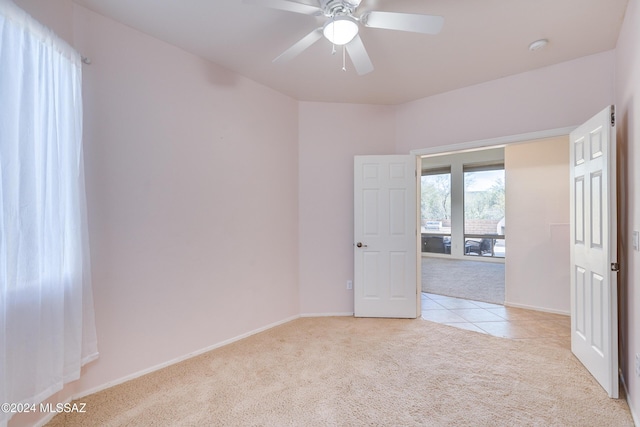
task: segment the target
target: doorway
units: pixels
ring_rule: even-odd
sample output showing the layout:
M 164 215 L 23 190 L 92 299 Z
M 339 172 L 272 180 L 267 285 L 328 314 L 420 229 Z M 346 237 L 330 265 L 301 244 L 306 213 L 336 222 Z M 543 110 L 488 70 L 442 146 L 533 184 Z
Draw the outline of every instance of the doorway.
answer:
M 492 147 L 455 153 L 421 156 L 420 198 L 421 260 L 421 292 L 503 305 L 505 298 L 505 275 L 504 264 L 506 252 L 505 237 L 505 182 L 504 147 Z
M 612 398 L 618 398 L 617 330 L 616 263 L 615 196 L 615 117 L 613 107 L 609 106 L 567 136 L 562 134 L 540 140 L 550 151 L 527 156 L 526 151 L 539 142 L 534 140 L 527 144 L 511 145 L 507 147 L 523 148 L 525 162 L 536 161 L 545 164 L 544 168 L 520 168 L 523 175 L 534 173 L 529 180 L 532 189 L 538 188 L 539 181 L 554 184 L 548 188 L 560 188 L 549 197 L 544 191 L 537 198 L 521 190 L 521 203 L 512 203 L 527 214 L 518 218 L 525 221 L 523 228 L 531 239 L 523 245 L 527 258 L 515 268 L 506 270 L 521 273 L 533 273 L 520 285 L 525 294 L 543 296 L 527 300 L 542 305 L 530 307 L 542 311 L 554 311 L 554 308 L 545 307 L 544 303 L 562 305 L 563 293 L 570 306 L 557 312 L 571 315 L 571 350 L 594 376 Z M 568 281 L 565 275 L 551 291 L 529 286 L 531 281 L 544 284 L 549 272 L 559 267 L 560 274 L 569 275 Z M 509 290 L 508 280 L 506 300 L 515 300 L 523 296 Z M 539 231 L 530 223 L 544 225 Z M 507 221 L 514 230 L 518 229 L 507 217 Z M 555 171 L 558 175 L 550 180 L 549 176 Z M 518 306 L 517 302 L 510 302 L 509 306 Z M 583 252 L 589 255 L 580 259 Z M 532 212 L 527 212 L 525 208 L 532 208 Z M 588 344 L 582 347 L 582 340 Z
M 437 147 L 411 152 L 417 156 L 439 156 L 459 154 L 482 149 L 495 148 L 504 148 L 506 213 L 505 217 L 506 253 L 504 260 L 504 303 L 509 306 L 567 315 L 570 311 L 569 282 L 569 255 L 567 250 L 569 239 L 569 178 L 568 171 L 569 159 L 568 136 L 572 129 L 565 128 L 463 144 L 446 147 Z M 445 257 L 431 253 L 430 257 Z M 420 271 L 419 278 L 425 273 Z

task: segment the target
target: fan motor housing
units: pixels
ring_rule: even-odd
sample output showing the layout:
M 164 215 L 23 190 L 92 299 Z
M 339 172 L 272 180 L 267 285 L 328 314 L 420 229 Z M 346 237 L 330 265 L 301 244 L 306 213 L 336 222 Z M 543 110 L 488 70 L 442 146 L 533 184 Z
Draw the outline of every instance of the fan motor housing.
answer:
M 352 14 L 359 5 L 361 1 L 359 0 L 320 0 L 321 7 L 327 17 L 332 17 L 338 15 L 348 15 Z

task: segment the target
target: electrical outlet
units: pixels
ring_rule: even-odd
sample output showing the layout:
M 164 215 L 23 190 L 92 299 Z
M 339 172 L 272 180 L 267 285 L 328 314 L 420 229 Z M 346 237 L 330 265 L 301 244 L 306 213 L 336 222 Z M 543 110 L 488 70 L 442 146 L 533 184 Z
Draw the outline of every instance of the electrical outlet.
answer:
M 353 289 L 353 284 L 352 280 L 348 280 L 347 283 L 347 290 L 349 290 Z
M 640 232 L 638 231 L 633 231 L 633 239 L 632 237 L 633 245 L 633 249 L 636 251 L 640 251 Z
M 635 356 L 635 366 L 636 376 L 639 377 L 640 377 L 640 354 L 637 353 Z

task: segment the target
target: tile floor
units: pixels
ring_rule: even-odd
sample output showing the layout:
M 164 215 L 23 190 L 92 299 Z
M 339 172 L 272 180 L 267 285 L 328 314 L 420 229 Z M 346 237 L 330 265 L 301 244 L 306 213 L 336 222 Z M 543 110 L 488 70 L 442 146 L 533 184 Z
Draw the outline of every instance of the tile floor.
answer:
M 559 345 L 566 348 L 570 348 L 570 316 L 511 307 L 426 293 L 422 293 L 422 319 L 500 337 L 521 340 L 542 340 Z

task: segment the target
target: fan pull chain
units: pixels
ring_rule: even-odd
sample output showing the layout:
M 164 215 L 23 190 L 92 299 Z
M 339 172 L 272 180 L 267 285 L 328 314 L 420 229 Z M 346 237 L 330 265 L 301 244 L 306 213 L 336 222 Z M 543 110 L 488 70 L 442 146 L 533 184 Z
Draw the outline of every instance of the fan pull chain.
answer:
M 336 47 L 335 44 L 332 43 L 332 55 L 335 55 L 336 51 Z M 332 28 L 333 34 L 333 40 L 335 40 L 335 26 L 334 24 Z
M 346 73 L 346 49 L 345 45 L 343 45 L 343 49 L 342 56 L 343 64 L 342 71 L 345 71 Z

